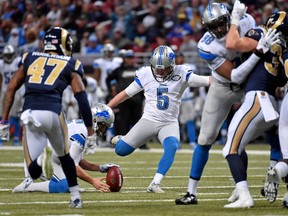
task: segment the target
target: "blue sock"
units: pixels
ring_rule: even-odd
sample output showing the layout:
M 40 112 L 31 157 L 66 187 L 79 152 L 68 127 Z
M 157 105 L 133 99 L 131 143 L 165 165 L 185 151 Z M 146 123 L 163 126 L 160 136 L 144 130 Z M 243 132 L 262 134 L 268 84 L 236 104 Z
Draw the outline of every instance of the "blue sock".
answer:
M 211 147 L 211 145 L 207 146 L 203 146 L 198 144 L 194 151 L 194 153 L 192 159 L 192 164 L 190 172 L 190 178 L 197 180 L 200 180 L 201 177 L 205 166 L 208 160 L 209 156 L 209 151 Z
M 49 193 L 65 193 L 69 192 L 69 190 L 68 183 L 66 179 L 63 179 L 59 181 L 52 180 L 54 179 L 52 178 L 49 184 Z
M 158 164 L 158 168 L 157 173 L 159 173 L 163 175 L 164 176 L 170 168 L 174 161 L 174 159 L 176 152 L 178 148 L 179 142 L 175 137 L 167 137 L 163 142 L 164 153 Z
M 196 130 L 195 121 L 191 121 L 193 120 L 189 121 L 186 124 L 187 129 L 187 133 L 189 141 L 190 142 L 195 142 L 196 144 Z
M 282 160 L 282 155 L 281 151 L 279 138 L 278 135 L 274 135 L 272 140 L 270 142 L 271 149 L 270 150 L 270 160 L 278 161 Z
M 135 149 L 131 146 L 129 145 L 121 139 L 117 142 L 117 143 L 115 147 L 115 151 L 117 155 L 121 156 L 125 156 L 131 154 L 133 152 L 134 152 Z

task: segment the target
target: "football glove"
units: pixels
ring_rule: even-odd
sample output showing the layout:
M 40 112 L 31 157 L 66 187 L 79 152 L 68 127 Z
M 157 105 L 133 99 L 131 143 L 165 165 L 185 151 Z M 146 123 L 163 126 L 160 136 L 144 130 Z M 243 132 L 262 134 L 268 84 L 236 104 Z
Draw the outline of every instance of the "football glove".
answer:
M 92 135 L 87 137 L 86 139 L 84 152 L 86 155 L 93 154 L 96 152 L 96 145 L 97 147 L 96 140 L 96 134 L 94 134 Z
M 110 168 L 114 166 L 121 167 L 119 165 L 111 163 L 109 163 L 105 164 L 99 165 L 100 172 L 105 173 L 107 173 Z
M 242 3 L 238 0 L 236 0 L 234 4 L 233 9 L 231 15 L 231 24 L 233 24 L 237 26 L 239 25 L 239 22 L 240 20 L 246 12 L 247 11 L 247 7 Z
M 2 140 L 9 141 L 10 137 L 10 125 L 8 121 L 1 120 L 0 123 L 0 137 Z
M 276 33 L 276 29 L 272 30 L 271 27 L 265 34 L 261 33 L 261 37 L 256 48 L 260 53 L 261 51 L 261 49 L 263 54 L 267 53 L 269 51 L 270 47 L 277 43 L 280 43 L 279 33 Z

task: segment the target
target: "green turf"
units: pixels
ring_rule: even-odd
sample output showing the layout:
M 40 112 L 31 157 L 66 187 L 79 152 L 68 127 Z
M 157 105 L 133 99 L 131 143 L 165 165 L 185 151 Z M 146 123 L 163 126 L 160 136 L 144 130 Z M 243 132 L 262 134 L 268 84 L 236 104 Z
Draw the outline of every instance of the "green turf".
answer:
M 248 177 L 251 193 L 254 199 L 255 205 L 253 209 L 224 209 L 223 206 L 227 203 L 227 199 L 233 189 L 233 185 L 227 163 L 219 152 L 211 154 L 198 190 L 198 205 L 182 206 L 175 205 L 174 200 L 184 194 L 186 190 L 190 168 L 192 151 L 181 152 L 177 152 L 174 164 L 162 182 L 161 187 L 165 190 L 165 194 L 154 194 L 146 193 L 146 189 L 155 173 L 161 152 L 155 153 L 144 151 L 138 151 L 124 158 L 115 155 L 114 151 L 97 151 L 94 155 L 84 156 L 88 160 L 100 163 L 113 162 L 119 164 L 124 176 L 124 183 L 120 192 L 116 193 L 101 193 L 92 189 L 90 185 L 79 180 L 80 188 L 85 188 L 86 192 L 82 193 L 84 204 L 84 209 L 68 209 L 69 194 L 23 193 L 11 193 L 12 188 L 21 182 L 23 177 L 23 169 L 21 166 L 23 159 L 23 153 L 19 150 L 1 150 L 0 146 L 0 215 L 81 215 L 114 216 L 125 215 L 138 216 L 142 215 L 163 216 L 181 215 L 179 216 L 193 215 L 206 216 L 211 215 L 222 216 L 283 215 L 287 215 L 288 209 L 281 208 L 281 201 L 282 197 L 286 191 L 284 184 L 281 182 L 278 198 L 275 203 L 268 203 L 260 194 L 260 189 L 263 185 L 266 169 L 268 165 L 269 156 L 267 151 L 260 155 L 249 155 L 249 164 Z M 268 150 L 270 146 L 257 144 L 259 145 L 249 145 L 248 150 Z M 153 144 L 149 143 L 149 147 L 162 149 L 159 144 Z M 104 176 L 104 174 L 90 172 L 91 175 L 99 177 Z M 212 150 L 221 150 L 223 146 L 214 146 Z M 188 145 L 182 145 L 182 149 L 188 149 Z M 12 163 L 17 163 L 16 166 L 8 166 Z

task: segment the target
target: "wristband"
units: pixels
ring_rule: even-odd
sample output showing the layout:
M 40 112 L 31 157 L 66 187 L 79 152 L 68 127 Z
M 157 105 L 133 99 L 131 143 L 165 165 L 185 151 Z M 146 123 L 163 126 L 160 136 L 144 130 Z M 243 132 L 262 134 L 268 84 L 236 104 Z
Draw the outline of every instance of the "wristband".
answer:
M 264 55 L 265 54 L 256 49 L 254 52 L 254 53 L 257 57 L 262 58 Z
M 232 24 L 237 26 L 238 28 L 239 24 L 239 19 L 237 18 L 232 17 L 231 22 L 231 26 Z
M 7 120 L 2 120 L 1 119 L 0 124 L 8 124 L 10 122 Z

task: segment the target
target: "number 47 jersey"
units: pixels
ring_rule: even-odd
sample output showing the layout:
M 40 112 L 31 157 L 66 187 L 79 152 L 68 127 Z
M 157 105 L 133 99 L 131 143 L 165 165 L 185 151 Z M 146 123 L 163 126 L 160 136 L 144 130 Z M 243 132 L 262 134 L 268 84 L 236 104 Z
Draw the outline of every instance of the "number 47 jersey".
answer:
M 28 109 L 37 110 L 49 110 L 54 112 L 58 114 L 61 112 L 62 94 L 65 89 L 71 82 L 72 72 L 76 72 L 82 77 L 84 72 L 83 67 L 80 61 L 73 59 L 72 57 L 46 53 L 38 52 L 31 52 L 27 53 L 24 53 L 18 67 L 23 66 L 23 71 L 25 74 L 25 100 L 24 104 L 23 111 Z

